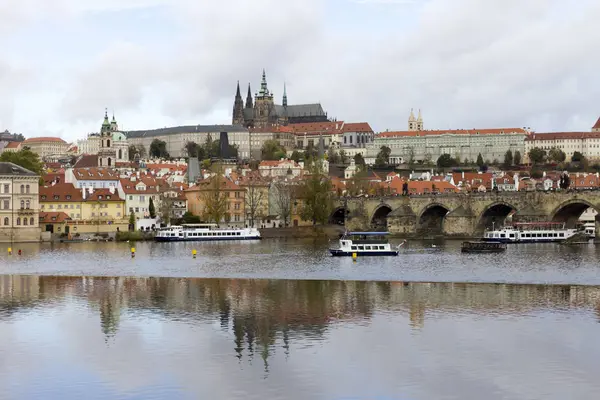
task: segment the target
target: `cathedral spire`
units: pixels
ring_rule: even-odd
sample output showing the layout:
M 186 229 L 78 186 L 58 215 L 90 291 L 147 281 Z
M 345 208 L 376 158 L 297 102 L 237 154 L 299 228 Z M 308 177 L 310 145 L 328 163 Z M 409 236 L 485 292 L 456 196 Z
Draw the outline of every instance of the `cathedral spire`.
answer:
M 284 81 L 283 97 L 282 101 L 282 105 L 285 107 L 287 107 L 288 104 L 287 97 L 286 85 Z
M 240 91 L 239 80 L 237 83 L 236 94 L 233 107 L 232 119 L 232 123 L 235 125 L 239 124 L 243 124 L 244 120 L 243 115 L 243 110 L 244 106 Z
M 252 96 L 250 82 L 248 85 L 248 89 L 246 103 L 246 108 L 250 108 L 249 109 L 253 108 L 253 101 Z
M 264 96 L 269 95 L 269 91 L 267 85 L 266 74 L 265 69 L 263 69 L 261 83 L 261 87 L 259 93 L 260 95 Z
M 411 112 L 409 118 L 409 122 L 414 121 L 416 121 L 414 114 L 414 112 L 412 108 L 411 107 Z

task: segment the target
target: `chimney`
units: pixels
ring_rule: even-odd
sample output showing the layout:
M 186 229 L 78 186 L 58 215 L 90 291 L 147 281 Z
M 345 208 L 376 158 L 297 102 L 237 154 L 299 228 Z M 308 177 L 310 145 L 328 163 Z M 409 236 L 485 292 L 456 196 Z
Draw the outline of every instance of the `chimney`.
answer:
M 82 187 L 82 196 L 85 201 L 86 198 L 86 188 L 84 187 Z
M 465 176 L 465 174 L 463 170 L 462 172 L 462 180 L 464 180 Z
M 90 186 L 89 189 L 89 193 L 90 195 L 93 194 L 94 190 L 93 186 Z
M 116 193 L 115 192 L 115 188 L 114 186 L 110 186 L 109 188 L 109 192 L 112 194 Z

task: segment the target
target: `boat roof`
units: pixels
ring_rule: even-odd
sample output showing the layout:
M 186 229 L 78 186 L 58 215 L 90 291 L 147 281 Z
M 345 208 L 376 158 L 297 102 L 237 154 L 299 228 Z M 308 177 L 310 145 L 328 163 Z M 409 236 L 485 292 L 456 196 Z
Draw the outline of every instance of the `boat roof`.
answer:
M 391 233 L 387 232 L 347 232 L 344 234 L 349 235 L 388 235 Z

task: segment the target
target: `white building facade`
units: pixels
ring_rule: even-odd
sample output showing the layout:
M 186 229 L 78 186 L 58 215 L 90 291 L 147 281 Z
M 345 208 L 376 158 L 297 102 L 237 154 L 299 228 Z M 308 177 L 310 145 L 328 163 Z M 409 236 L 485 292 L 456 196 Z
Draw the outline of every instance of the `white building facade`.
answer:
M 384 132 L 375 136 L 374 143 L 367 148 L 367 156 L 364 160 L 374 160 L 381 147 L 386 146 L 391 149 L 390 163 L 395 164 L 412 161 L 435 162 L 441 155 L 448 154 L 454 158 L 458 158 L 462 161 L 468 160 L 474 162 L 480 153 L 485 162 L 503 161 L 505 153 L 509 150 L 514 154 L 518 151 L 524 158 L 525 148 L 525 139 L 530 135 L 527 130 L 520 128 L 508 128 L 504 129 L 441 130 Z

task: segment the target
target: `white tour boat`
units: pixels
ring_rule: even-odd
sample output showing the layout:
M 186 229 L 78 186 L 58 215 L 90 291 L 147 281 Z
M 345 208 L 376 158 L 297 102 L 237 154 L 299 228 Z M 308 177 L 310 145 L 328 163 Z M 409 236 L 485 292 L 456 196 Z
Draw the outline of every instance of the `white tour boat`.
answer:
M 486 231 L 482 240 L 486 241 L 510 243 L 530 243 L 559 242 L 564 241 L 583 231 L 576 229 L 570 229 L 566 228 L 566 224 L 561 222 L 547 222 L 545 223 L 516 223 L 511 226 L 507 226 L 494 230 Z
M 386 238 L 389 232 L 346 232 L 339 240 L 339 248 L 331 248 L 329 249 L 332 256 L 351 256 L 355 253 L 357 257 L 363 256 L 397 256 L 399 253 L 399 248 L 403 243 L 393 249 Z
M 590 238 L 594 239 L 595 237 L 595 222 L 589 222 L 584 224 L 584 231 L 586 235 Z
M 215 224 L 184 224 L 179 226 L 172 226 L 160 229 L 155 236 L 155 241 L 160 242 L 185 241 L 205 241 L 228 240 L 257 240 L 261 238 L 260 233 L 257 228 L 220 228 Z

